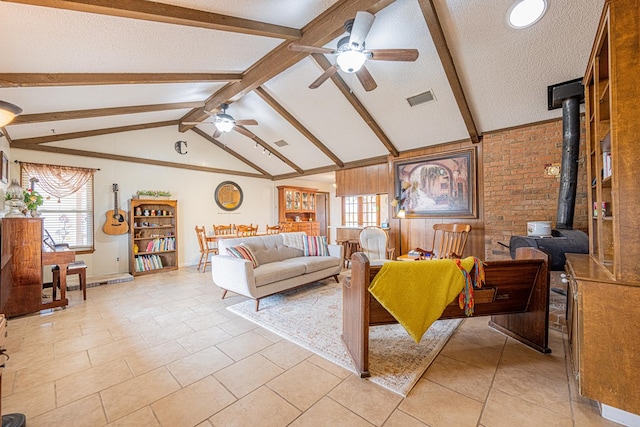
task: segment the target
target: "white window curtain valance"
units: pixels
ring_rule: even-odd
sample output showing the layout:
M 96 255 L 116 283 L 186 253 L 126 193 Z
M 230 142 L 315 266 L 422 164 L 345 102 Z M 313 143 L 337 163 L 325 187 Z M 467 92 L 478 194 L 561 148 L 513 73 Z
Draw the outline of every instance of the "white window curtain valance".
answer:
M 21 165 L 24 171 L 29 177 L 38 179 L 38 185 L 47 193 L 59 199 L 63 198 L 75 193 L 85 185 L 95 172 L 95 169 L 82 168 L 65 166 L 50 165 L 21 162 Z

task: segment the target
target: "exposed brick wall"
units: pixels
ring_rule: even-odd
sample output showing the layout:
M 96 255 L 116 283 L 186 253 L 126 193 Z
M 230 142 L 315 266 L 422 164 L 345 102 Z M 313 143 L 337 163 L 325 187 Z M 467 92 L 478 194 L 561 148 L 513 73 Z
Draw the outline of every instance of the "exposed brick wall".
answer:
M 530 126 L 484 134 L 483 139 L 484 166 L 483 170 L 484 190 L 485 252 L 486 260 L 510 258 L 509 250 L 498 244 L 498 241 L 508 245 L 511 235 L 526 235 L 526 225 L 528 221 L 550 221 L 555 228 L 559 185 L 559 178 L 552 178 L 545 176 L 545 164 L 560 163 L 562 154 L 562 121 L 559 120 Z M 573 227 L 588 232 L 586 180 L 584 116 L 582 117 L 577 194 L 575 213 Z

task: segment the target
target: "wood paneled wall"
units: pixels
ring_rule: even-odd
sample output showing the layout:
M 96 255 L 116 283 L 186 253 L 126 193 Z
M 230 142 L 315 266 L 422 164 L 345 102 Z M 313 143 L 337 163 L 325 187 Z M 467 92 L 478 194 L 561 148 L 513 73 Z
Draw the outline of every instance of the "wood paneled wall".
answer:
M 384 194 L 388 193 L 390 170 L 387 163 L 352 169 L 336 171 L 336 196 L 341 197 L 348 196 Z

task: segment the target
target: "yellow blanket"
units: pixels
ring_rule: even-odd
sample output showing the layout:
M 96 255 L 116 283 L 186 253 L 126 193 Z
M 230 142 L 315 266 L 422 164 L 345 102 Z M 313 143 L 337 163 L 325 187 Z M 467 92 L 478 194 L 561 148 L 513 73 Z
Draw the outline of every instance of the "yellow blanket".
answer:
M 370 292 L 403 326 L 417 344 L 431 324 L 441 316 L 446 306 L 458 296 L 465 286 L 465 276 L 454 260 L 435 260 L 408 262 L 398 261 L 385 263 L 369 287 Z M 474 256 L 459 260 L 461 267 L 470 272 L 474 266 Z

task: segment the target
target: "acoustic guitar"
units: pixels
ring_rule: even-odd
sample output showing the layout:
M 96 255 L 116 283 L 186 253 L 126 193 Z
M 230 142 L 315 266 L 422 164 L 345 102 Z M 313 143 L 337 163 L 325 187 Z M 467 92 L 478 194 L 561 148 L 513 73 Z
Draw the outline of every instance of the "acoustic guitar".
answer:
M 125 212 L 119 209 L 118 204 L 118 184 L 113 184 L 114 200 L 114 210 L 109 210 L 106 214 L 106 220 L 104 225 L 103 230 L 105 234 L 114 235 L 119 235 L 128 233 L 129 229 L 128 224 L 125 219 Z

